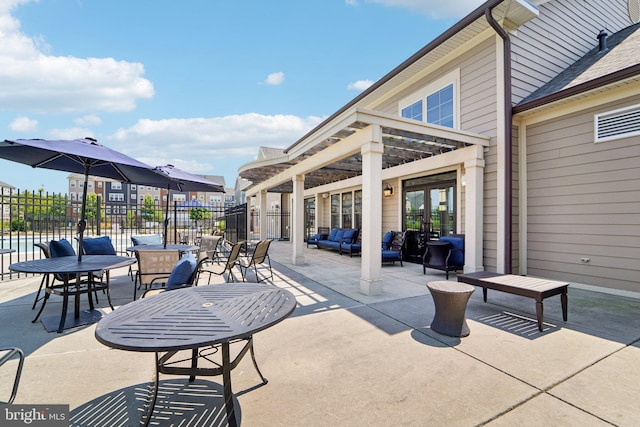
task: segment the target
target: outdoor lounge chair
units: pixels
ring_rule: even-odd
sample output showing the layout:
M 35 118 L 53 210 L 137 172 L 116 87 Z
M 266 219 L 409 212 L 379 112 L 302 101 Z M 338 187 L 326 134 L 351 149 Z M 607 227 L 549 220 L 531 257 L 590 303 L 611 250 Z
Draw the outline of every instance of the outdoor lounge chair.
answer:
M 230 251 L 223 264 L 213 263 L 202 263 L 201 267 L 198 271 L 198 276 L 203 273 L 208 273 L 209 275 L 207 284 L 210 284 L 211 275 L 214 274 L 222 276 L 226 273 L 228 273 L 227 282 L 235 282 L 235 277 L 233 274 L 233 270 L 237 264 L 239 253 L 246 242 L 243 241 L 236 243 L 232 246 Z
M 329 227 L 318 227 L 318 231 L 315 235 L 311 236 L 307 239 L 307 248 L 311 245 L 315 245 L 317 246 L 319 240 L 321 239 L 325 239 L 329 236 L 330 232 L 330 231 Z
M 388 262 L 395 263 L 395 261 L 399 261 L 401 266 L 403 266 L 402 262 L 403 260 L 403 251 L 405 243 L 405 232 L 388 231 L 383 238 L 382 249 L 382 262 Z
M 426 268 L 430 268 L 445 271 L 447 280 L 448 280 L 450 271 L 459 271 L 464 269 L 464 234 L 444 236 L 438 240 L 427 242 L 427 249 L 423 257 L 423 274 L 426 274 Z
M 255 273 L 257 282 L 261 281 L 258 271 L 258 265 L 268 263 L 271 280 L 273 275 L 268 252 L 269 247 L 273 239 L 266 239 L 268 240 L 263 240 L 258 243 L 255 249 L 250 257 L 242 257 L 238 259 L 238 265 L 241 271 L 243 282 L 246 280 L 247 271 L 253 266 Z
M 133 299 L 135 300 L 137 296 L 137 288 L 144 286 L 145 290 L 157 285 L 164 285 L 167 281 L 174 267 L 180 259 L 180 252 L 177 250 L 141 250 L 135 252 L 138 265 L 138 269 L 136 273 L 134 284 L 134 290 Z

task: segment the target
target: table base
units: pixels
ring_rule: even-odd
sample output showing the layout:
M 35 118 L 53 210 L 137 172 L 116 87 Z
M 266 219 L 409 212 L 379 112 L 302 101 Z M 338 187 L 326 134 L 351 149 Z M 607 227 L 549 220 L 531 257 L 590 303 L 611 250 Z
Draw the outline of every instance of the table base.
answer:
M 103 311 L 94 309 L 94 310 L 81 310 L 77 319 L 75 317 L 73 312 L 67 314 L 64 323 L 64 330 L 70 329 L 76 327 L 97 323 L 102 318 L 105 313 Z M 39 318 L 41 321 L 47 332 L 59 332 L 59 328 L 61 317 L 60 315 L 50 315 Z
M 250 352 L 253 364 L 262 381 L 262 385 L 268 384 L 268 380 L 262 374 L 257 364 L 253 346 L 253 337 L 220 344 L 213 347 L 198 349 L 193 349 L 191 358 L 177 360 L 173 359 L 179 352 L 173 351 L 161 354 L 156 352 L 156 365 L 154 382 L 150 400 L 142 419 L 141 424 L 148 426 L 151 420 L 157 399 L 159 386 L 159 374 L 180 375 L 189 376 L 189 382 L 195 381 L 196 376 L 223 376 L 223 393 L 228 425 L 234 427 L 238 426 L 235 410 L 231 385 L 231 372 L 240 362 L 247 352 Z M 245 342 L 242 348 L 231 360 L 230 344 Z M 214 364 L 217 367 L 198 367 L 198 358 L 203 358 Z M 211 360 L 210 356 L 218 352 L 220 351 L 222 359 L 220 363 Z M 181 362 L 190 362 L 192 366 L 175 366 Z M 211 354 L 207 354 L 208 349 L 212 349 Z

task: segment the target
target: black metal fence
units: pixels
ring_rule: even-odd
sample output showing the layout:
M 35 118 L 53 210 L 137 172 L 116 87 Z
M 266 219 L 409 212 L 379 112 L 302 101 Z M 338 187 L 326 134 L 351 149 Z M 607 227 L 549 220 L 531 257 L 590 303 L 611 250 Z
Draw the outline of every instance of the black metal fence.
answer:
M 67 195 L 44 192 L 6 191 L 1 195 L 0 218 L 0 248 L 14 251 L 0 256 L 0 273 L 3 279 L 9 275 L 8 266 L 12 263 L 42 257 L 35 243 L 53 240 L 68 239 L 76 248 L 77 226 L 81 213 L 81 202 L 69 199 Z M 145 234 L 164 234 L 164 220 L 167 215 L 167 204 L 148 199 L 137 203 L 129 203 L 117 201 L 106 201 L 94 194 L 88 197 L 85 214 L 87 227 L 85 233 L 86 237 L 109 235 L 116 249 L 121 250 L 131 245 L 131 236 Z M 170 202 L 168 209 L 169 224 L 167 235 L 167 242 L 179 242 L 183 231 L 196 230 L 202 234 L 212 233 L 224 229 L 227 240 L 238 241 L 247 239 L 247 211 L 246 204 L 229 208 L 208 206 L 192 208 L 180 207 L 178 202 Z
M 260 213 L 258 209 L 251 211 L 251 233 L 255 236 L 259 235 L 261 227 L 266 229 L 266 238 L 278 240 L 289 240 L 291 236 L 291 214 L 287 212 L 282 212 L 280 209 L 268 210 L 266 214 L 266 220 L 265 224 L 260 224 Z

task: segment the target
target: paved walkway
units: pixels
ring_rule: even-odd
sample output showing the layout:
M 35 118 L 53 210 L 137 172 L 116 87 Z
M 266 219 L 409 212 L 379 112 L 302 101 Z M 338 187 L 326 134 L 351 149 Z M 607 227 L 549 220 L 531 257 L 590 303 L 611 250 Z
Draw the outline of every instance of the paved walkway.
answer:
M 428 328 L 434 314 L 433 302 L 425 285 L 428 280 L 444 280 L 444 274 L 423 275 L 421 265 L 384 265 L 384 295 L 371 298 L 358 293 L 360 260 L 313 248 L 306 251 L 307 266 L 291 266 L 291 244 L 275 241 L 270 250 L 274 268 L 274 283 L 295 293 L 299 306 L 289 319 L 254 336 L 258 364 L 270 382 L 263 387 L 248 357 L 231 374 L 242 426 L 480 426 L 588 426 L 609 425 L 632 426 L 640 424 L 640 300 L 569 287 L 569 320 L 563 323 L 559 297 L 545 300 L 545 331 L 537 331 L 534 300 L 489 291 L 489 303 L 483 303 L 480 289 L 473 293 L 466 311 L 471 334 L 461 339 L 443 336 Z M 20 346 L 27 355 L 16 404 L 70 404 L 72 425 L 135 425 L 153 372 L 153 355 L 108 349 L 94 340 L 94 326 L 79 327 L 60 334 L 46 332 L 40 323 L 31 323 L 31 306 L 39 277 L 0 282 L 0 346 Z M 225 425 L 220 378 L 198 379 L 190 385 L 183 377 L 162 377 L 160 399 L 154 425 Z M 126 304 L 132 297 L 133 286 L 124 269 L 112 282 L 114 305 Z M 60 302 L 51 298 L 44 315 L 60 313 Z M 0 392 L 9 381 L 7 364 L 0 372 Z M 99 306 L 106 307 L 106 298 L 101 298 Z

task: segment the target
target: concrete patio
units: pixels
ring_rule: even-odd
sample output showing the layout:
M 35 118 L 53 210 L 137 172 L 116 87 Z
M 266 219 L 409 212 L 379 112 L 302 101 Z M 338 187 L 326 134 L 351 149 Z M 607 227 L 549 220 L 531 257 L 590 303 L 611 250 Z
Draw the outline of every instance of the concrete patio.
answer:
M 263 386 L 248 357 L 231 374 L 241 426 L 316 426 L 337 425 L 360 426 L 556 426 L 639 425 L 640 393 L 640 300 L 631 295 L 615 296 L 569 286 L 569 322 L 563 322 L 559 297 L 545 299 L 545 329 L 537 331 L 534 300 L 489 291 L 489 303 L 483 303 L 481 290 L 476 289 L 467 306 L 467 321 L 472 334 L 462 339 L 443 336 L 428 328 L 434 314 L 433 302 L 425 285 L 430 280 L 444 280 L 444 273 L 432 270 L 423 276 L 421 266 L 409 263 L 383 266 L 384 294 L 374 298 L 359 293 L 360 260 L 313 248 L 305 250 L 306 266 L 291 266 L 291 243 L 274 241 L 270 250 L 276 285 L 289 290 L 297 297 L 298 307 L 289 319 L 255 335 L 256 358 L 269 383 Z M 71 425 L 137 425 L 148 384 L 153 376 L 153 355 L 109 349 L 94 339 L 95 324 L 48 334 L 40 323 L 30 323 L 36 311 L 30 310 L 40 276 L 0 282 L 0 346 L 18 346 L 27 356 L 15 404 L 70 404 Z M 220 377 L 198 379 L 190 385 L 186 378 L 163 376 L 153 425 L 226 425 Z M 133 285 L 124 270 L 112 273 L 112 297 L 115 305 L 123 305 L 132 299 Z M 4 399 L 11 379 L 9 363 L 0 372 L 0 399 Z M 60 313 L 60 297 L 52 297 L 43 315 Z M 99 305 L 108 314 L 106 298 L 101 297 Z

